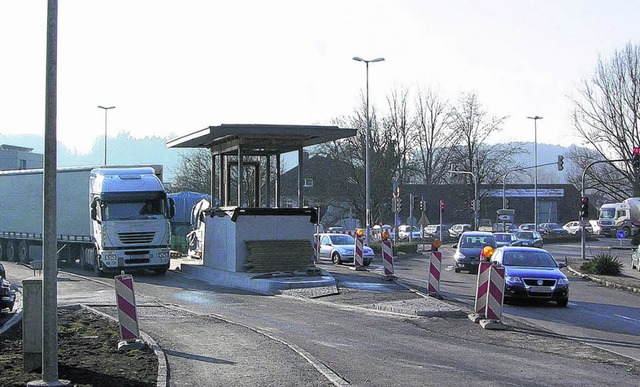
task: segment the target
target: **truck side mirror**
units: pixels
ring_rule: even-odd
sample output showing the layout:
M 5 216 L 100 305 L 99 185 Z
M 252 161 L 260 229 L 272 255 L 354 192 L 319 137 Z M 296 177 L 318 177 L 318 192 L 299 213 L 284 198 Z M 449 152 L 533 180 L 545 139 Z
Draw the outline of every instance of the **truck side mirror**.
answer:
M 90 215 L 92 220 L 97 221 L 97 200 L 94 199 L 91 203 Z
M 175 215 L 175 202 L 173 198 L 169 198 L 169 218 L 173 218 Z

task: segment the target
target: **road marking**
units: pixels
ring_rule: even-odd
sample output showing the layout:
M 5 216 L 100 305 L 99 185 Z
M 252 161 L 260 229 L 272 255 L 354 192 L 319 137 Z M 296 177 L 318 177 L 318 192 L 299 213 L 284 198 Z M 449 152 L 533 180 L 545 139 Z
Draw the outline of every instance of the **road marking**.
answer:
M 616 314 L 613 314 L 613 316 L 618 317 L 622 319 L 636 322 L 640 322 L 640 320 L 625 316 Z

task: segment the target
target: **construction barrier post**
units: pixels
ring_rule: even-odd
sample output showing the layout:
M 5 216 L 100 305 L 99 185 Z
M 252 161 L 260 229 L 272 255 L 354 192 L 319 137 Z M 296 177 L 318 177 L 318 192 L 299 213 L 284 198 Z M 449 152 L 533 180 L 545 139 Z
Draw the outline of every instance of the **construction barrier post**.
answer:
M 116 302 L 118 310 L 119 328 L 121 341 L 118 344 L 118 350 L 122 350 L 141 349 L 145 347 L 144 341 L 140 340 L 134 291 L 133 286 L 133 277 L 130 275 L 123 274 L 115 277 Z
M 431 251 L 430 256 L 429 270 L 428 281 L 428 294 L 435 295 L 439 294 L 439 289 L 440 277 L 442 262 L 441 252 L 435 251 Z
M 364 257 L 363 259 L 364 251 L 364 240 L 363 236 L 357 233 L 355 237 L 354 256 L 354 262 L 355 270 L 365 270 L 364 265 Z
M 319 235 L 315 233 L 312 246 L 313 248 L 313 256 L 314 262 L 318 262 L 319 260 Z
M 398 278 L 394 274 L 394 261 L 392 245 L 392 241 L 386 239 L 382 241 L 382 250 L 384 277 L 385 280 L 392 280 Z
M 471 321 L 478 322 L 485 317 L 486 304 L 487 300 L 486 295 L 489 288 L 488 284 L 491 266 L 492 266 L 491 262 L 482 260 L 479 264 L 478 271 L 476 291 L 474 309 L 474 313 L 470 313 L 468 316 Z
M 479 321 L 480 325 L 485 329 L 507 329 L 501 322 L 501 317 L 503 306 L 505 279 L 505 267 L 492 265 L 489 272 L 488 290 L 486 294 L 485 317 Z

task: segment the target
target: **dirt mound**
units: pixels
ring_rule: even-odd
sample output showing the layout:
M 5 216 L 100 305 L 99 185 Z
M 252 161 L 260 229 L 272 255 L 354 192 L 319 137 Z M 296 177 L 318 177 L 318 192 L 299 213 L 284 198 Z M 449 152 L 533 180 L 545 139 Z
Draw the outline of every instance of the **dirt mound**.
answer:
M 154 351 L 146 346 L 144 349 L 125 352 L 116 350 L 119 339 L 118 327 L 116 323 L 84 309 L 73 310 L 67 309 L 58 309 L 58 380 L 68 380 L 72 386 L 155 386 L 157 382 L 158 362 Z M 28 382 L 42 379 L 41 370 L 26 373 L 23 369 L 22 338 L 22 324 L 18 323 L 0 336 L 0 386 L 24 386 Z

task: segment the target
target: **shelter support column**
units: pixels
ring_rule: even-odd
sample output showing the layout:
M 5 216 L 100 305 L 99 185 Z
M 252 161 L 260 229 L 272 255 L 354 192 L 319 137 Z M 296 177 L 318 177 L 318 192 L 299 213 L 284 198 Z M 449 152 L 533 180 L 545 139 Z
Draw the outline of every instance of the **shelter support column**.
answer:
M 268 207 L 267 208 L 271 207 L 271 156 L 267 154 L 266 158 L 265 187 L 265 200 L 264 207 Z
M 244 179 L 243 168 L 244 170 L 242 147 L 238 146 L 237 155 L 238 160 L 237 165 L 238 165 L 237 172 L 238 179 L 237 188 L 237 207 L 243 207 L 242 203 L 243 197 L 242 183 Z
M 302 146 L 298 150 L 298 165 L 297 184 L 298 204 L 298 208 L 302 208 L 304 206 L 303 197 L 303 160 L 304 156 Z
M 210 173 L 210 190 L 211 202 L 211 206 L 213 206 L 215 201 L 216 185 L 216 172 L 215 174 L 216 168 L 216 158 L 213 152 L 212 153 L 210 149 L 211 164 Z
M 281 161 L 281 157 L 280 153 L 276 153 L 276 169 L 275 190 L 275 203 L 274 207 L 276 208 L 280 208 L 281 198 L 280 192 L 281 184 L 280 179 Z

